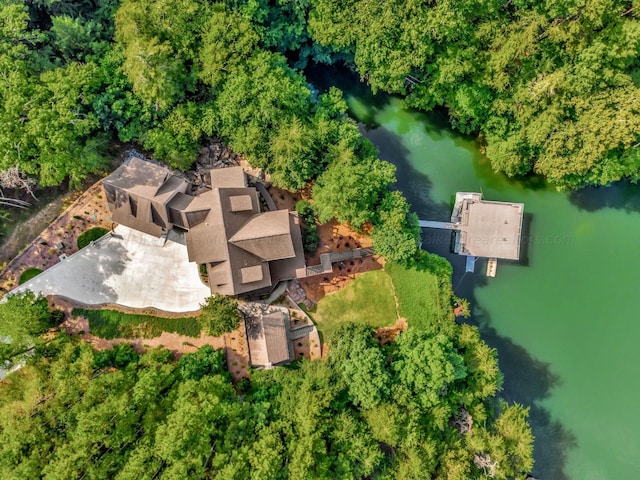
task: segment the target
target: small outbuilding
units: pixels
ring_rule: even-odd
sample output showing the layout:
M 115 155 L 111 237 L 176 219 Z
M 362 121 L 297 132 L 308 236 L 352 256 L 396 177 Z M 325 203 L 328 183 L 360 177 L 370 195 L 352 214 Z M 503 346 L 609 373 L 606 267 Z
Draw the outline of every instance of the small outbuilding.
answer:
M 251 316 L 245 319 L 246 332 L 249 348 L 250 363 L 254 368 L 267 369 L 289 363 L 294 360 L 294 351 L 291 337 L 289 316 L 285 309 L 277 309 L 273 307 L 271 311 Z

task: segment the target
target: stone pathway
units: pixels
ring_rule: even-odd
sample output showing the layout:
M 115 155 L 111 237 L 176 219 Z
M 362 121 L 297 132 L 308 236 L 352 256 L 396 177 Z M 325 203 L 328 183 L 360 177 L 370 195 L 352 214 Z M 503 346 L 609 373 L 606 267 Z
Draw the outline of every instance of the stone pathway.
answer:
M 305 290 L 302 288 L 297 280 L 291 280 L 288 285 L 287 292 L 291 299 L 295 304 L 304 304 L 307 309 L 313 309 L 314 303 L 309 300 L 306 296 Z

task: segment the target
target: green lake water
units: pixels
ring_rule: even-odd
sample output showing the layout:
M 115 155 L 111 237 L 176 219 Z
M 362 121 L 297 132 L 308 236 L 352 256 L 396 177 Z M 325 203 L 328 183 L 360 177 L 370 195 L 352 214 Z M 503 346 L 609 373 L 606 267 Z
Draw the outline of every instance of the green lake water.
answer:
M 482 191 L 486 199 L 525 203 L 525 235 L 520 263 L 499 262 L 496 278 L 485 277 L 486 264 L 478 260 L 475 274 L 464 274 L 464 258 L 449 253 L 450 232 L 423 229 L 424 248 L 447 257 L 453 264 L 455 293 L 468 298 L 472 304 L 472 322 L 478 325 L 485 340 L 498 350 L 500 365 L 505 377 L 502 397 L 530 406 L 532 427 L 536 438 L 534 475 L 545 480 L 623 480 L 640 478 L 640 319 L 637 313 L 640 303 L 640 186 L 621 184 L 606 188 L 592 188 L 573 193 L 557 192 L 538 179 L 513 180 L 493 172 L 475 141 L 452 132 L 441 115 L 428 115 L 402 108 L 402 100 L 384 95 L 373 96 L 365 87 L 345 75 L 311 72 L 310 77 L 321 89 L 333 83 L 345 90 L 352 115 L 363 124 L 363 133 L 378 147 L 381 158 L 397 165 L 398 188 L 402 190 L 421 219 L 448 221 L 455 191 Z

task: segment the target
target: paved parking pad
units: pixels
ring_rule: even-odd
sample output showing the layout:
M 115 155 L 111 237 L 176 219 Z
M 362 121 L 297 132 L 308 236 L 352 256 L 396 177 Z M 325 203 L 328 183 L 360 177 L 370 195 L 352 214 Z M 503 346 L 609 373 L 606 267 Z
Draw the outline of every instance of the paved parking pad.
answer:
M 198 310 L 200 304 L 211 294 L 209 288 L 200 279 L 197 265 L 188 261 L 186 246 L 178 241 L 160 239 L 121 225 L 115 229 L 115 235 L 109 234 L 52 267 L 15 289 L 11 293 L 29 290 L 46 295 L 60 295 L 88 305 L 112 303 L 134 308 L 154 307 L 169 312 L 186 312 Z

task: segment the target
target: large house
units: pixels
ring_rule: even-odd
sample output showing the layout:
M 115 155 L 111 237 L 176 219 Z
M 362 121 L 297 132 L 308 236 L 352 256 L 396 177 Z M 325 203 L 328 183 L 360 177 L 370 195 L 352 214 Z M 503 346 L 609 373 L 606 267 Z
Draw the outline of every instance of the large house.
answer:
M 299 221 L 295 213 L 284 210 L 261 212 L 258 191 L 253 187 L 247 186 L 247 178 L 241 166 L 210 170 L 205 187 L 192 194 L 192 186 L 184 179 L 171 173 L 169 169 L 134 157 L 103 180 L 103 185 L 112 214 L 113 221 L 157 237 L 167 235 L 171 230 L 184 233 L 189 260 L 206 267 L 210 289 L 213 293 L 228 295 L 256 294 L 269 292 L 282 280 L 305 277 L 305 265 Z M 163 274 L 177 272 L 157 272 Z

